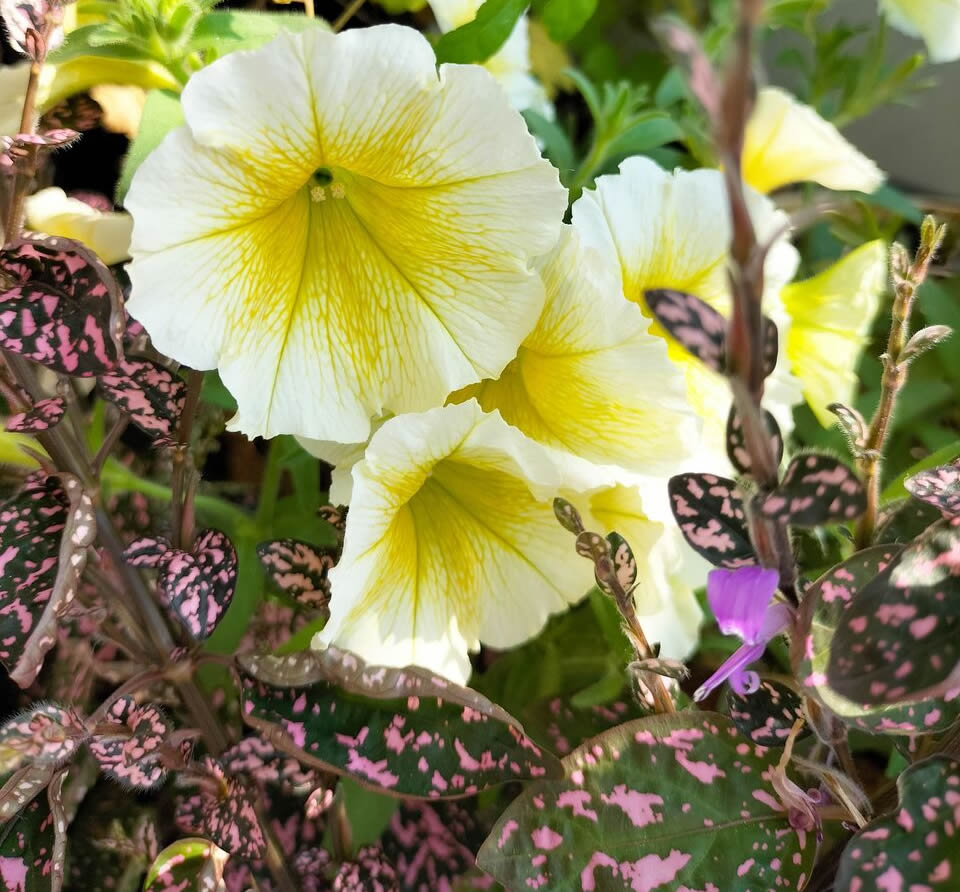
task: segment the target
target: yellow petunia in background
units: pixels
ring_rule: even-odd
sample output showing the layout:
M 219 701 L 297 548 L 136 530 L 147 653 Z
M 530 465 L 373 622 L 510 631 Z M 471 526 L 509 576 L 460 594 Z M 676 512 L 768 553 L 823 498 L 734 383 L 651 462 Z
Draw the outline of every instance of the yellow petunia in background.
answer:
M 745 182 L 759 192 L 766 193 L 792 183 L 815 182 L 829 189 L 872 193 L 884 182 L 884 175 L 877 165 L 848 142 L 834 125 L 824 119 L 812 108 L 802 103 L 781 88 L 768 87 L 759 90 L 753 111 L 746 128 L 742 156 L 742 172 Z
M 585 243 L 620 268 L 624 295 L 645 309 L 644 290 L 667 287 L 691 293 L 727 314 L 730 300 L 726 266 L 730 235 L 729 214 L 721 172 L 712 170 L 666 172 L 649 159 L 637 157 L 623 161 L 618 174 L 598 177 L 595 190 L 586 190 L 573 206 L 573 225 Z M 779 234 L 765 261 L 764 312 L 778 324 L 781 346 L 779 361 L 766 386 L 765 404 L 786 434 L 792 427 L 792 407 L 802 399 L 800 385 L 792 374 L 783 347 L 791 324 L 778 293 L 794 275 L 799 255 L 787 239 L 787 219 L 767 198 L 749 191 L 748 201 L 754 224 L 761 238 Z M 715 462 L 725 462 L 724 435 L 730 403 L 729 385 L 724 377 L 707 368 L 666 335 L 655 322 L 649 330 L 668 340 L 668 355 L 685 373 L 687 398 L 705 426 L 699 447 Z
M 787 352 L 792 368 L 802 382 L 806 401 L 822 424 L 827 427 L 836 423 L 836 417 L 826 409 L 833 402 L 852 404 L 858 383 L 855 370 L 866 342 L 866 336 L 886 286 L 886 245 L 881 239 L 860 246 L 815 276 L 789 285 L 782 292 L 783 302 L 793 321 L 787 339 Z
M 541 314 L 545 293 L 531 262 L 554 246 L 566 198 L 555 169 L 542 159 L 521 118 L 489 73 L 477 66 L 443 65 L 438 71 L 430 44 L 413 29 L 388 25 L 333 34 L 317 29 L 282 37 L 256 51 L 232 53 L 193 76 L 182 94 L 186 127 L 172 132 L 138 169 L 125 202 L 134 217 L 129 311 L 146 327 L 158 349 L 198 369 L 218 368 L 239 406 L 230 426 L 251 436 L 286 433 L 351 443 L 367 439 L 372 417 L 439 406 L 451 391 L 500 373 Z

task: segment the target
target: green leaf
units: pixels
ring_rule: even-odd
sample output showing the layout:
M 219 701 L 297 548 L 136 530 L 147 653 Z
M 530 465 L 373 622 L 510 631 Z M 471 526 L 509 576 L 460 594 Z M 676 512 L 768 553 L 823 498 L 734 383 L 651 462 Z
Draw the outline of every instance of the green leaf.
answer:
M 366 665 L 354 655 L 331 647 L 324 651 L 307 651 L 285 657 L 242 657 L 242 713 L 245 721 L 266 736 L 278 748 L 307 765 L 351 776 L 360 782 L 395 796 L 454 798 L 472 794 L 507 781 L 560 775 L 559 762 L 527 737 L 516 720 L 480 694 L 416 667 L 394 668 Z
M 219 56 L 238 50 L 254 49 L 273 39 L 285 31 L 297 33 L 317 27 L 329 30 L 329 25 L 324 20 L 295 13 L 244 11 L 220 9 L 209 12 L 200 20 L 193 33 L 189 46 L 188 52 L 213 50 Z
M 101 23 L 80 27 L 70 32 L 62 46 L 48 55 L 47 60 L 51 65 L 59 65 L 76 58 L 90 56 L 120 59 L 149 61 L 151 57 L 141 49 L 128 43 L 104 43 L 105 26 Z
M 539 17 L 553 40 L 562 43 L 567 42 L 579 32 L 596 11 L 598 0 L 545 0 L 534 4 Z
M 908 497 L 909 494 L 904 485 L 905 480 L 920 472 L 951 461 L 960 455 L 960 440 L 957 440 L 929 455 L 912 465 L 900 474 L 884 490 L 881 497 L 882 501 L 886 502 L 899 498 Z
M 555 121 L 551 121 L 535 111 L 528 109 L 521 112 L 530 132 L 538 141 L 541 146 L 542 155 L 554 165 L 560 173 L 562 183 L 566 181 L 575 169 L 576 163 L 574 149 L 569 136 L 560 124 Z
M 222 880 L 224 867 L 229 856 L 212 842 L 201 838 L 185 838 L 177 841 L 163 850 L 150 867 L 144 886 L 144 892 L 202 892 L 218 888 Z
M 712 888 L 730 892 L 774 888 L 774 878 L 785 888 L 802 888 L 801 875 L 809 876 L 817 846 L 815 834 L 793 829 L 769 779 L 781 753 L 744 742 L 730 719 L 715 713 L 687 712 L 630 721 L 595 738 L 564 759 L 565 779 L 532 783 L 505 811 L 480 850 L 477 864 L 509 889 L 546 888 L 554 892 L 580 892 L 584 889 L 611 890 L 634 888 Z
M 201 395 L 202 400 L 212 405 L 230 412 L 236 412 L 237 404 L 235 399 L 223 383 L 217 371 L 213 370 L 204 373 Z
M 895 735 L 933 733 L 945 730 L 960 716 L 960 697 L 949 700 L 933 699 L 906 705 L 864 705 L 842 695 L 827 683 L 827 669 L 837 628 L 863 588 L 900 554 L 903 546 L 879 545 L 859 552 L 827 571 L 808 588 L 805 598 L 817 606 L 797 675 L 807 690 L 814 694 L 836 715 L 850 725 L 868 732 Z
M 438 63 L 482 63 L 497 52 L 507 40 L 520 17 L 529 5 L 529 0 L 485 0 L 473 20 L 441 36 L 434 47 Z
M 955 888 L 960 871 L 960 847 L 956 842 L 956 809 L 960 794 L 960 763 L 942 755 L 909 766 L 898 779 L 899 808 L 889 815 L 870 822 L 848 842 L 841 859 L 834 888 L 864 892 L 880 892 L 891 889 L 944 890 Z
M 826 671 L 829 686 L 840 695 L 864 704 L 887 705 L 944 694 L 949 701 L 960 692 L 952 677 L 960 662 L 960 538 L 960 527 L 944 521 L 937 523 L 899 553 L 877 575 L 856 592 L 838 622 Z
M 116 192 L 117 202 L 121 204 L 130 186 L 134 173 L 150 152 L 159 145 L 167 134 L 184 123 L 183 113 L 179 98 L 175 93 L 164 90 L 152 90 L 147 95 L 139 131 L 125 156 Z

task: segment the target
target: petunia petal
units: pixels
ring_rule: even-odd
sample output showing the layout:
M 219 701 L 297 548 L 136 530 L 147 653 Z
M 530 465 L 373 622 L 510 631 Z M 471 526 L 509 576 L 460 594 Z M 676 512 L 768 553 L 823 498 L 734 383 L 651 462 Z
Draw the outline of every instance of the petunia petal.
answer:
M 384 665 L 421 664 L 461 681 L 470 673 L 466 651 L 482 642 L 498 647 L 515 646 L 538 632 L 549 616 L 582 597 L 592 582 L 588 565 L 574 552 L 567 533 L 556 523 L 550 499 L 559 491 L 590 488 L 594 481 L 576 477 L 556 455 L 507 425 L 497 413 L 485 414 L 475 401 L 389 419 L 372 438 L 364 459 L 353 468 L 354 486 L 342 557 L 331 574 L 331 620 L 315 641 L 318 646 L 334 643 Z
M 128 213 L 97 210 L 84 202 L 70 197 L 60 188 L 50 187 L 29 195 L 25 201 L 25 226 L 34 231 L 77 240 L 88 247 L 107 264 L 115 264 L 129 258 L 132 220 Z
M 802 383 L 806 400 L 823 426 L 832 426 L 837 420 L 826 408 L 832 402 L 851 403 L 859 381 L 855 372 L 873 318 L 886 285 L 886 245 L 881 239 L 860 246 L 815 276 L 786 286 L 782 293 L 783 302 L 793 322 L 787 337 L 786 348 L 791 367 Z
M 791 183 L 812 181 L 831 189 L 871 193 L 881 185 L 885 177 L 875 163 L 864 155 L 845 139 L 834 125 L 825 120 L 811 107 L 801 103 L 783 89 L 768 87 L 759 91 L 754 109 L 746 129 L 742 159 L 742 168 L 745 181 L 760 192 L 766 193 Z
M 707 584 L 707 598 L 722 634 L 735 634 L 748 644 L 758 644 L 761 640 L 761 631 L 764 627 L 765 614 L 779 582 L 779 574 L 777 570 L 753 566 L 733 570 L 716 568 L 709 572 Z
M 537 324 L 499 378 L 465 390 L 459 398 L 475 396 L 486 411 L 499 410 L 505 419 L 535 440 L 601 464 L 613 464 L 646 474 L 673 470 L 690 454 L 698 438 L 698 421 L 687 403 L 682 372 L 668 361 L 665 342 L 649 333 L 650 324 L 638 307 L 622 298 L 618 269 L 596 252 L 582 247 L 575 229 L 565 225 L 559 242 L 540 265 L 548 300 Z
M 595 190 L 587 190 L 573 206 L 573 225 L 586 245 L 611 258 L 621 268 L 623 291 L 628 299 L 644 307 L 644 290 L 670 288 L 693 293 L 724 314 L 731 308 L 726 266 L 730 239 L 729 215 L 721 172 L 714 170 L 665 172 L 649 159 L 637 157 L 622 162 L 619 174 L 599 177 Z M 779 299 L 780 289 L 794 276 L 799 255 L 786 239 L 787 218 L 764 197 L 748 190 L 748 204 L 758 236 L 762 239 L 781 233 L 766 256 L 764 310 L 777 324 L 782 347 L 791 323 Z M 675 342 L 668 340 L 668 356 L 684 369 L 688 399 L 705 424 L 702 440 L 705 454 L 724 460 L 723 440 L 730 400 L 728 381 L 696 361 Z M 802 398 L 800 389 L 781 348 L 777 368 L 767 382 L 765 403 L 785 433 L 792 429 L 792 406 Z M 651 332 L 667 337 L 658 324 L 652 323 Z
M 931 61 L 937 63 L 953 61 L 960 57 L 960 5 L 954 0 L 880 0 L 879 5 L 890 24 L 909 36 L 920 38 L 926 43 Z
M 253 436 L 287 433 L 343 442 L 361 442 L 369 436 L 369 419 L 390 412 L 419 411 L 438 404 L 453 390 L 501 372 L 535 322 L 543 303 L 542 284 L 529 265 L 556 242 L 565 198 L 555 170 L 540 158 L 534 141 L 489 74 L 476 66 L 441 66 L 438 77 L 430 44 L 413 29 L 387 25 L 333 35 L 320 29 L 284 36 L 258 50 L 231 54 L 193 76 L 183 96 L 187 127 L 173 134 L 139 167 L 126 202 L 134 214 L 131 314 L 144 324 L 159 349 L 197 368 L 217 367 L 240 407 L 230 426 Z

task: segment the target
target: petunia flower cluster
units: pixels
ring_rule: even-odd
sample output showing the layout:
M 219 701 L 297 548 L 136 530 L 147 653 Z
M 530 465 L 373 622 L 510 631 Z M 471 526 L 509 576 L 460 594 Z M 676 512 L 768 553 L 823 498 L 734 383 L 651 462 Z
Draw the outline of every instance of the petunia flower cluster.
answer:
M 145 326 L 158 349 L 196 369 L 217 369 L 239 405 L 230 427 L 251 437 L 294 434 L 308 450 L 336 465 L 332 498 L 350 506 L 341 559 L 331 574 L 330 619 L 314 646 L 335 643 L 381 665 L 421 664 L 458 681 L 468 678 L 471 650 L 517 646 L 590 589 L 592 576 L 553 517 L 552 498 L 566 497 L 596 526 L 626 536 L 641 564 L 636 599 L 641 621 L 665 656 L 684 657 L 695 644 L 701 615 L 693 594 L 706 568 L 679 544 L 666 503 L 666 479 L 698 455 L 723 465 L 723 433 L 729 401 L 724 378 L 698 365 L 649 318 L 643 294 L 654 287 L 690 291 L 725 313 L 729 308 L 726 262 L 730 229 L 719 170 L 665 171 L 648 158 L 632 157 L 576 200 L 566 224 L 567 195 L 514 106 L 524 106 L 482 66 L 437 64 L 428 41 L 411 28 L 387 25 L 333 34 L 319 28 L 282 36 L 259 50 L 232 53 L 194 75 L 182 93 L 185 126 L 171 133 L 138 169 L 125 203 L 133 215 L 130 314 Z M 773 243 L 765 264 L 765 310 L 778 324 L 782 350 L 766 396 L 785 434 L 804 395 L 821 419 L 839 376 L 848 382 L 885 277 L 880 243 L 853 252 L 808 281 L 793 282 L 798 263 L 786 216 L 764 192 L 798 180 L 870 192 L 883 175 L 814 112 L 780 91 L 763 91 L 748 132 L 744 167 L 755 228 Z

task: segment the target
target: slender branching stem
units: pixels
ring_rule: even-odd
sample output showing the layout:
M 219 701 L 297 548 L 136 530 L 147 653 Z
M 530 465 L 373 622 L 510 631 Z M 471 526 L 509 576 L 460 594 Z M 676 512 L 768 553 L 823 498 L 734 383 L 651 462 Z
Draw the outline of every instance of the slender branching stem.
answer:
M 871 420 L 859 463 L 867 498 L 867 506 L 857 525 L 856 542 L 859 549 L 869 546 L 875 533 L 879 509 L 883 451 L 896 408 L 898 397 L 906 382 L 909 362 L 904 359 L 904 351 L 910 336 L 910 319 L 919 286 L 925 281 L 930 264 L 945 234 L 945 227 L 939 227 L 928 217 L 921 228 L 920 246 L 912 263 L 907 263 L 903 249 L 896 245 L 891 253 L 891 263 L 894 280 L 894 297 L 891 321 L 886 350 L 882 357 L 883 368 L 879 404 Z

